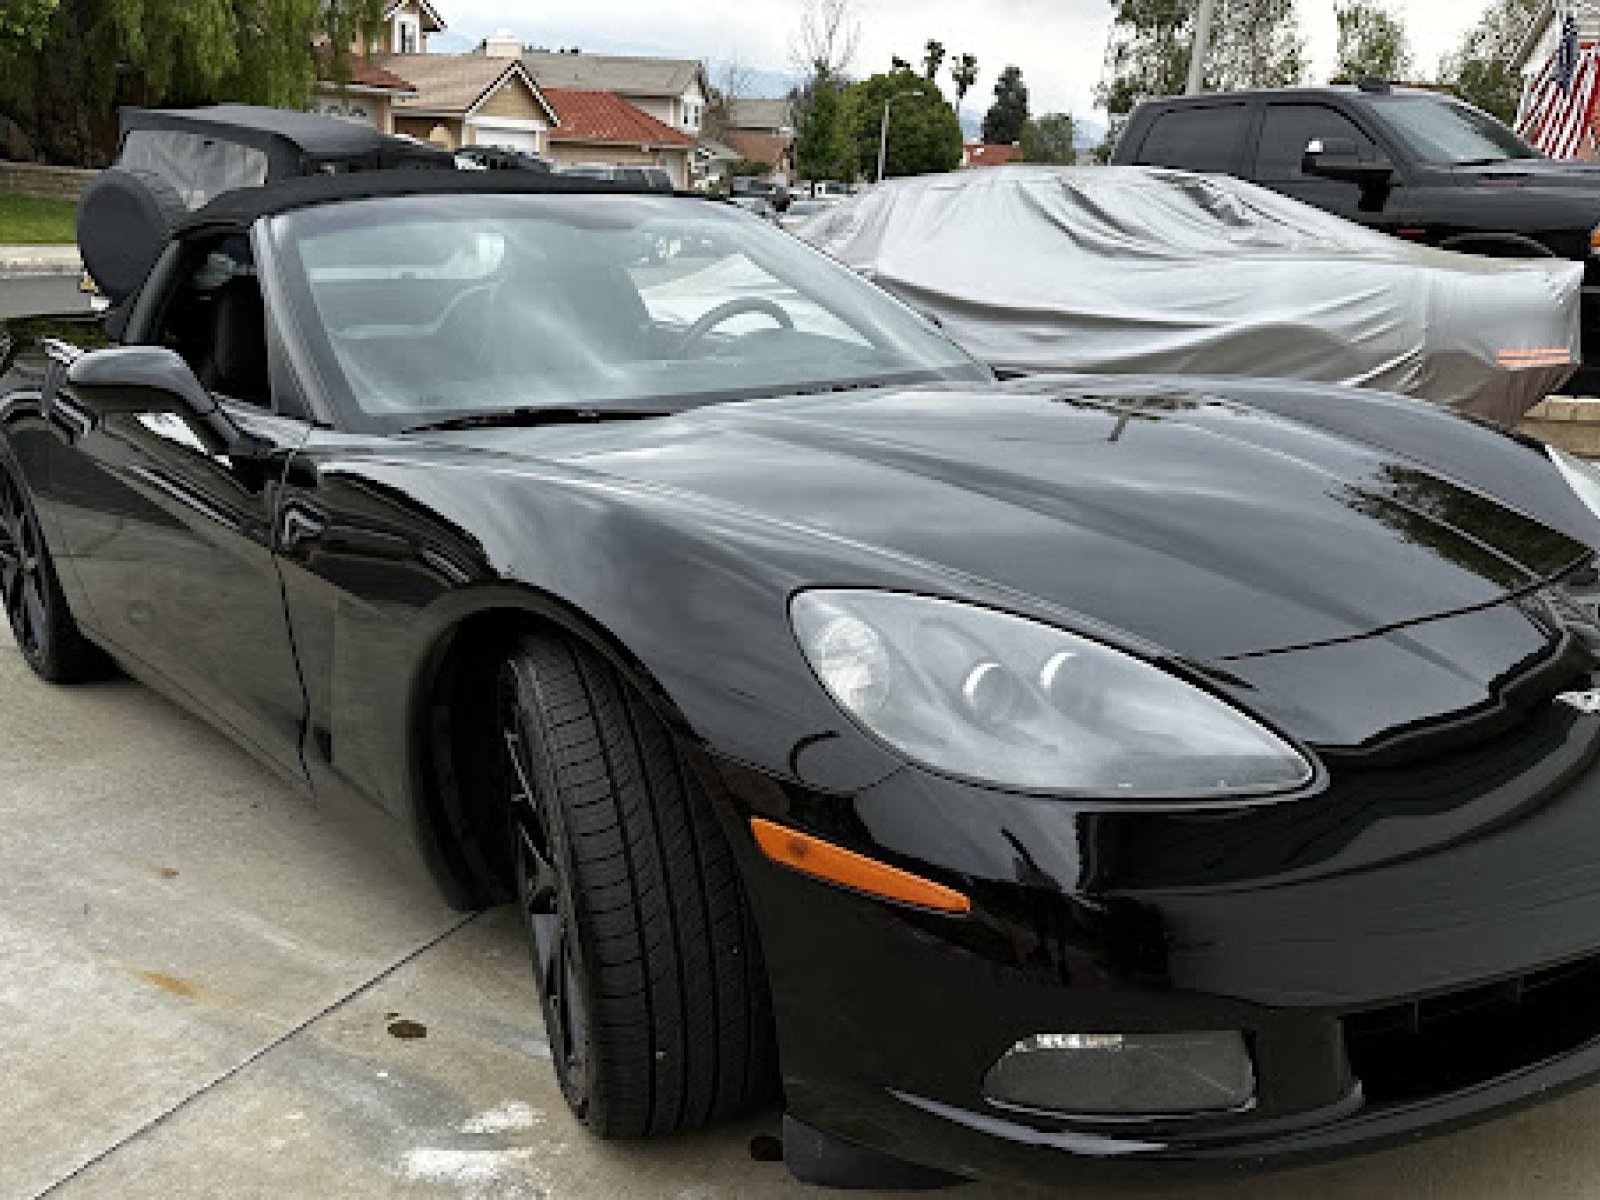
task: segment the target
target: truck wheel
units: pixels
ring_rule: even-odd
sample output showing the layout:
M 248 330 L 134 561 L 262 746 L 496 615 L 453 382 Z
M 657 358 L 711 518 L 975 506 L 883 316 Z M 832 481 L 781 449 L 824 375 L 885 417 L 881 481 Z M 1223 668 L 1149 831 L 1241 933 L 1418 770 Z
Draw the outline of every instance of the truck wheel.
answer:
M 82 636 L 73 621 L 55 573 L 31 500 L 17 472 L 0 456 L 0 601 L 23 659 L 38 676 L 51 683 L 75 683 L 105 674 L 108 664 L 102 653 Z
M 551 1051 L 561 1089 L 574 1115 L 598 1137 L 637 1138 L 694 1128 L 743 1112 L 774 1095 L 776 1055 L 769 996 L 756 933 L 733 860 L 709 800 L 681 760 L 663 723 L 604 659 L 586 647 L 553 635 L 520 637 L 502 669 L 498 696 L 499 726 L 506 752 L 509 808 L 518 886 Z

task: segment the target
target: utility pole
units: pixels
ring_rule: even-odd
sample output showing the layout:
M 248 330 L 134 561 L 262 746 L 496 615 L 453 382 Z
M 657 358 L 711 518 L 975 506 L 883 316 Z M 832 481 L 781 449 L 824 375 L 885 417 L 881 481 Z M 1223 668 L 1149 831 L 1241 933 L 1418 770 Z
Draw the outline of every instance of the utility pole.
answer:
M 881 127 L 877 174 L 877 182 L 881 183 L 885 177 L 890 113 L 892 106 L 897 100 L 910 96 L 923 94 L 920 89 L 909 89 L 890 97 L 885 103 Z
M 1204 91 L 1204 72 L 1209 49 L 1216 0 L 1199 0 L 1187 84 L 1187 94 L 1193 95 Z

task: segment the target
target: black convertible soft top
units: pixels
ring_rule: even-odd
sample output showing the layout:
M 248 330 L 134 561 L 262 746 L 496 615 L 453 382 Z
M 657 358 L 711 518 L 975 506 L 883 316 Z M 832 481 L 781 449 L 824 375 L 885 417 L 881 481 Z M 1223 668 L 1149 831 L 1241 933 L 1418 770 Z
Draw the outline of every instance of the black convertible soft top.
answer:
M 342 175 L 296 178 L 258 188 L 242 189 L 223 194 L 179 225 L 179 234 L 209 227 L 247 228 L 261 218 L 310 207 L 366 199 L 418 195 L 487 194 L 630 194 L 660 198 L 670 195 L 642 184 L 536 172 L 446 172 L 391 170 Z M 678 198 L 705 201 L 706 197 L 693 193 L 676 192 Z
M 455 163 L 450 152 L 417 140 L 382 134 L 370 126 L 299 111 L 234 104 L 227 104 L 188 109 L 145 109 L 128 107 L 120 111 L 123 142 L 133 131 L 161 131 L 185 133 L 260 150 L 268 157 L 268 181 L 316 173 L 335 164 L 342 170 L 419 166 L 452 169 Z

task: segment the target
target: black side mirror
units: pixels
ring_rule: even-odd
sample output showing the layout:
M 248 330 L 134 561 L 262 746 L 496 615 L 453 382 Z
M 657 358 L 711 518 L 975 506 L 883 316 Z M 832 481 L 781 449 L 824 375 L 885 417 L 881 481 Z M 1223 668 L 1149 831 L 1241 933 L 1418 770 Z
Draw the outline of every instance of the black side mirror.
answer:
M 1395 169 L 1387 161 L 1362 159 L 1357 143 L 1350 139 L 1329 137 L 1310 140 L 1304 151 L 1301 164 L 1302 174 L 1355 183 L 1367 188 L 1385 185 L 1391 181 Z
M 172 413 L 187 421 L 210 453 L 251 456 L 256 450 L 256 441 L 237 426 L 178 354 L 160 346 L 115 347 L 83 354 L 70 367 L 66 378 L 77 398 L 99 413 Z

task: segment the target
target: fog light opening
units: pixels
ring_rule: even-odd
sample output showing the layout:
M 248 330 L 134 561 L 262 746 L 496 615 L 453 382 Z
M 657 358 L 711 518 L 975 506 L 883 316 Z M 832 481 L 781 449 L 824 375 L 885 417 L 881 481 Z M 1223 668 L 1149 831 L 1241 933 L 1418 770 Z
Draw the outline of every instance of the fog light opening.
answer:
M 1035 1035 L 1018 1042 L 991 1067 L 984 1082 L 985 1096 L 995 1104 L 1062 1115 L 1122 1119 L 1150 1119 L 1224 1114 L 1246 1110 L 1254 1105 L 1256 1084 L 1253 1062 L 1243 1033 L 1235 1031 L 1171 1033 L 1052 1033 Z

